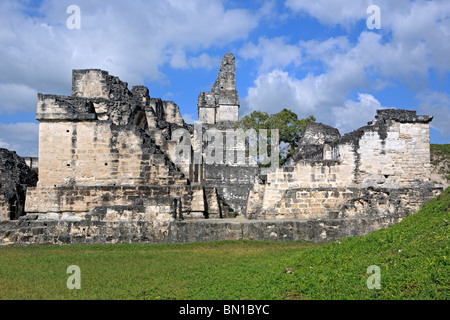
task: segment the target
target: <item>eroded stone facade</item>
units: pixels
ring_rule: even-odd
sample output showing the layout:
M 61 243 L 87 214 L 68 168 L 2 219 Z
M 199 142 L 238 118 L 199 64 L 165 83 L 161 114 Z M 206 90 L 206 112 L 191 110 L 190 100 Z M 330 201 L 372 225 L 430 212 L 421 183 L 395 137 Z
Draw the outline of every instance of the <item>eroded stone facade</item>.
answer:
M 430 159 L 429 123 L 433 118 L 429 116 L 417 116 L 415 111 L 391 109 L 377 111 L 376 119 L 366 126 L 340 137 L 339 133 L 326 126 L 314 124 L 306 126 L 304 138 L 308 142 L 301 142 L 299 148 L 288 161 L 288 165 L 268 173 L 264 183 L 256 185 L 250 197 L 252 212 L 247 213 L 254 218 L 266 219 L 319 218 L 375 214 L 390 214 L 399 212 L 414 212 L 418 210 L 417 203 L 423 203 L 440 192 L 441 188 L 434 187 L 430 179 L 431 168 Z M 386 196 L 379 198 L 380 193 Z M 314 135 L 318 140 L 311 139 Z
M 256 163 L 249 160 L 237 162 L 237 154 L 245 151 L 245 143 L 236 143 L 232 134 L 239 119 L 239 99 L 237 94 L 234 56 L 229 52 L 223 57 L 217 79 L 210 92 L 201 92 L 198 101 L 199 122 L 194 125 L 185 123 L 175 102 L 152 98 L 147 87 L 136 86 L 129 90 L 128 84 L 100 69 L 74 70 L 72 76 L 72 91 L 70 96 L 38 94 L 37 117 L 40 123 L 39 132 L 38 184 L 27 184 L 25 209 L 26 215 L 18 214 L 14 222 L 4 214 L 0 226 L 0 238 L 5 243 L 65 243 L 176 242 L 239 239 L 328 241 L 348 236 L 362 235 L 400 221 L 405 215 L 418 211 L 422 204 L 443 190 L 431 182 L 429 127 L 432 117 L 416 115 L 415 111 L 390 109 L 378 111 L 374 121 L 363 127 L 342 136 L 337 129 L 318 123 L 309 123 L 298 148 L 284 166 L 261 170 Z M 4 194 L 0 193 L 0 205 L 5 206 Z M 211 154 L 213 141 L 222 143 L 214 149 Z
M 1 148 L 0 149 L 0 221 L 10 220 L 14 220 L 24 215 L 26 193 L 27 187 L 32 187 L 36 185 L 38 177 L 37 172 L 33 170 L 26 164 L 25 160 L 20 157 L 14 152 Z
M 198 115 L 200 121 L 210 124 L 215 124 L 227 122 L 237 122 L 239 119 L 239 100 L 236 88 L 235 61 L 233 54 L 227 53 L 222 59 L 219 73 L 217 79 L 212 88 L 211 92 L 201 92 L 198 98 Z

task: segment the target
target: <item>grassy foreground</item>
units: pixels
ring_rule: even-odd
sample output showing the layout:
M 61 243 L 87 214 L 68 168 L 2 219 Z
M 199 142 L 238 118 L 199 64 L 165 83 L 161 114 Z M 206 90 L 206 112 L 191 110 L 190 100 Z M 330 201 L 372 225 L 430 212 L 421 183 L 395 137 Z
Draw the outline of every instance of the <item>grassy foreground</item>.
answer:
M 0 247 L 0 299 L 234 299 L 448 299 L 450 287 L 449 248 L 449 226 L 445 221 L 450 221 L 450 188 L 439 197 L 431 201 L 419 212 L 404 219 L 401 223 L 360 238 L 347 238 L 334 243 L 322 244 L 312 244 L 289 242 L 227 241 L 208 243 L 153 245 L 34 246 L 22 247 Z M 66 268 L 71 265 L 78 265 L 81 271 L 81 289 L 68 290 L 66 284 L 69 275 Z M 372 273 L 367 273 L 367 268 L 373 265 L 380 267 L 381 289 L 368 289 L 367 282 Z

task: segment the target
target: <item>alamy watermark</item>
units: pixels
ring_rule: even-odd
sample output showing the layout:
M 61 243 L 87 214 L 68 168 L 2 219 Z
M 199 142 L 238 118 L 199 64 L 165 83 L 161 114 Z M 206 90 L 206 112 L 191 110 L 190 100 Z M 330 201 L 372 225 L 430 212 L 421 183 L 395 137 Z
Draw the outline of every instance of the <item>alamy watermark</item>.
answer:
M 71 15 L 67 18 L 66 23 L 67 28 L 70 30 L 76 29 L 80 29 L 81 27 L 81 10 L 79 6 L 75 5 L 69 5 L 71 6 L 67 7 L 66 13 Z
M 367 280 L 366 284 L 368 289 L 381 289 L 381 271 L 380 267 L 375 265 L 372 265 L 368 267 L 366 272 L 367 274 L 371 274 Z
M 68 289 L 72 290 L 73 289 L 81 289 L 81 270 L 79 266 L 75 265 L 72 265 L 67 268 L 66 273 L 70 274 L 72 275 L 68 277 L 66 284 Z
M 381 29 L 381 10 L 379 6 L 375 5 L 371 5 L 366 9 L 367 14 L 372 14 L 367 18 L 366 22 L 367 28 L 371 30 L 376 29 Z
M 376 29 L 381 29 L 381 8 L 377 5 L 370 5 L 365 12 L 370 15 L 366 21 L 367 28 L 371 30 Z M 71 5 L 67 7 L 66 13 L 71 14 L 66 21 L 66 25 L 69 30 L 77 29 L 81 29 L 81 10 L 79 6 L 75 5 Z
M 279 129 L 273 129 L 269 130 L 263 129 L 258 130 L 250 129 L 245 131 L 242 129 L 234 129 L 220 130 L 213 128 L 203 130 L 202 124 L 198 122 L 194 126 L 194 131 L 193 144 L 192 146 L 190 132 L 186 129 L 182 128 L 175 130 L 172 134 L 172 141 L 178 142 L 172 151 L 172 158 L 176 164 L 204 164 L 251 165 L 261 164 L 273 168 L 279 166 Z

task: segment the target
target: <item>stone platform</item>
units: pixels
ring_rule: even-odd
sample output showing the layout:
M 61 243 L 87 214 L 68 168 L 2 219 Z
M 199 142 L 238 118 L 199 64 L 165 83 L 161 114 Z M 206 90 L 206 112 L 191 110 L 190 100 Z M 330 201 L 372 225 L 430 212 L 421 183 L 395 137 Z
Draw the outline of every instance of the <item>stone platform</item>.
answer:
M 171 221 L 121 221 L 87 220 L 78 221 L 64 220 L 41 220 L 35 215 L 21 217 L 18 221 L 8 221 L 0 222 L 0 234 L 1 244 L 8 245 L 57 244 L 61 245 L 135 243 L 181 243 L 226 240 L 298 241 L 313 242 L 330 242 L 346 237 L 362 236 L 374 231 L 399 222 L 403 218 L 397 215 L 392 215 L 343 219 L 277 220 L 218 219 Z

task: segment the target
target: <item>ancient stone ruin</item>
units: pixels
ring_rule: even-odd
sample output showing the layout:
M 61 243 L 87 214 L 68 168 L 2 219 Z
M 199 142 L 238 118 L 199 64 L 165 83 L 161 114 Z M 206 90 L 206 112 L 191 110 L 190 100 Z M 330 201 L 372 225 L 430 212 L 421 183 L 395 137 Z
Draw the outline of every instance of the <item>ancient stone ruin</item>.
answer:
M 2 148 L 0 148 L 0 221 L 11 220 L 17 219 L 25 214 L 24 207 L 27 187 L 35 187 L 38 179 L 38 174 L 27 164 L 25 160 L 20 157 L 15 153 Z
M 431 183 L 429 127 L 432 117 L 417 115 L 415 111 L 395 109 L 378 110 L 374 120 L 367 125 L 342 136 L 337 129 L 318 123 L 309 123 L 298 148 L 283 167 L 273 166 L 263 171 L 249 158 L 238 158 L 246 148 L 245 140 L 239 142 L 236 126 L 239 116 L 239 100 L 236 88 L 235 58 L 228 52 L 222 60 L 217 79 L 210 92 L 201 92 L 198 99 L 199 123 L 186 125 L 175 102 L 150 97 L 147 87 L 135 86 L 129 91 L 128 84 L 102 70 L 73 70 L 71 96 L 38 94 L 36 118 L 39 122 L 39 158 L 27 159 L 30 164 L 38 163 L 39 179 L 36 184 L 36 169 L 32 169 L 16 155 L 0 149 L 0 239 L 5 244 L 61 244 L 186 242 L 231 239 L 330 241 L 349 236 L 359 236 L 390 225 L 419 210 L 424 203 L 441 192 L 442 188 Z

